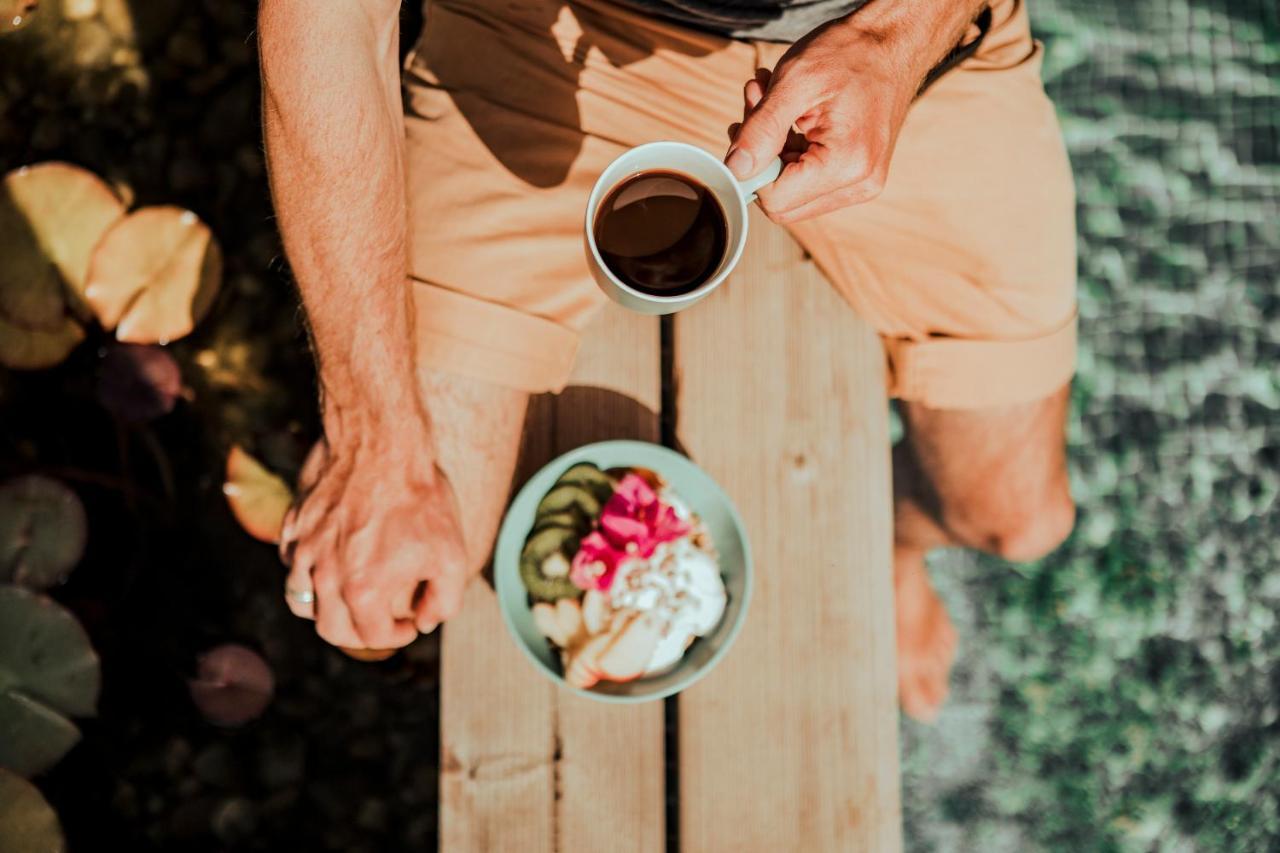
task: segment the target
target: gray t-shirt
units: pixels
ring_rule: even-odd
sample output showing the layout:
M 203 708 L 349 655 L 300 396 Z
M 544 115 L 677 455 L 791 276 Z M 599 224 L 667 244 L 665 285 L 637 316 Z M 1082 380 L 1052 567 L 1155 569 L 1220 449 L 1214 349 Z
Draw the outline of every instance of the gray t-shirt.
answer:
M 795 41 L 825 22 L 852 13 L 870 0 L 615 0 L 623 5 L 663 18 L 722 35 L 786 42 Z

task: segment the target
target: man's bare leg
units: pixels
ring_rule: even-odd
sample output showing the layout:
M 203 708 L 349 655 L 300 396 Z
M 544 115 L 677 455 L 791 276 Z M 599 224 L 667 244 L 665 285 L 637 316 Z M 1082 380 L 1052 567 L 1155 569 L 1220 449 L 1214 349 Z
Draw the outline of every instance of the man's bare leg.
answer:
M 454 489 L 467 550 L 469 573 L 477 573 L 488 560 L 510 489 L 519 451 L 528 398 L 525 392 L 427 369 L 419 369 L 419 385 L 423 398 L 430 401 L 432 425 L 438 461 Z
M 1035 402 L 996 409 L 966 411 L 931 409 L 916 403 L 903 404 L 906 437 L 894 448 L 895 568 L 900 699 L 905 713 L 922 720 L 933 720 L 948 692 L 947 682 L 957 639 L 952 624 L 927 575 L 924 555 L 935 547 L 965 546 L 1015 561 L 1030 561 L 1048 554 L 1066 538 L 1074 523 L 1074 504 L 1070 495 L 1065 454 L 1065 423 L 1070 391 L 1066 387 L 1050 397 Z

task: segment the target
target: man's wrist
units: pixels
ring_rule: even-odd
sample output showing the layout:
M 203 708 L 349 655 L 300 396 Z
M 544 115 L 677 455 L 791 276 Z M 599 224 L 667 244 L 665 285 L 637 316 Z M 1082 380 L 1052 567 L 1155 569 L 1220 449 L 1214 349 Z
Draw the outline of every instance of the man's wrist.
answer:
M 905 89 L 910 88 L 912 95 L 931 70 L 959 44 L 970 26 L 988 4 L 985 0 L 873 0 L 846 18 L 844 23 L 858 33 L 869 49 L 881 52 L 888 61 L 896 65 Z
M 371 450 L 379 456 L 432 463 L 435 458 L 428 413 L 416 390 L 412 388 L 391 388 L 379 385 L 334 396 L 327 390 L 322 390 L 321 415 L 325 436 L 330 445 L 340 450 Z

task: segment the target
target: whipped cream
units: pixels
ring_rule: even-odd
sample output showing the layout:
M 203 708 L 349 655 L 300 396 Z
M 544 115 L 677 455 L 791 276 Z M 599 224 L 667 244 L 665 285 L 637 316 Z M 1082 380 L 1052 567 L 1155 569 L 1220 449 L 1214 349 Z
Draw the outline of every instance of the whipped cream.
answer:
M 609 591 L 610 602 L 616 611 L 640 612 L 663 623 L 659 641 L 644 671 L 646 676 L 667 669 L 677 663 L 694 638 L 708 633 L 718 625 L 728 601 L 716 557 L 695 545 L 689 536 L 659 544 L 649 558 L 625 560 L 618 568 Z M 684 508 L 672 502 L 677 512 Z

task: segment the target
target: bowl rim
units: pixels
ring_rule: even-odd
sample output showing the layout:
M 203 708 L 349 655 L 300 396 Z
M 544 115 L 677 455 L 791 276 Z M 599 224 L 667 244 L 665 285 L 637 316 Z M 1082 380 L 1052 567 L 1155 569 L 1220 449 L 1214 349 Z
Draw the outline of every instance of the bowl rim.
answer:
M 503 517 L 495 544 L 493 558 L 494 587 L 503 622 L 511 639 L 538 671 L 565 690 L 601 702 L 612 704 L 636 704 L 664 699 L 688 689 L 716 667 L 734 644 L 745 622 L 753 593 L 753 557 L 744 522 L 734 502 L 715 479 L 686 455 L 658 443 L 631 439 L 616 439 L 585 444 L 560 454 L 548 461 L 529 477 L 509 503 Z M 692 671 L 689 675 L 653 692 L 639 696 L 607 694 L 572 686 L 559 674 L 546 665 L 526 644 L 504 602 L 503 590 L 511 580 L 498 570 L 498 545 L 515 533 L 509 529 L 514 522 L 512 509 L 533 490 L 533 485 L 547 470 L 582 461 L 590 461 L 589 456 L 604 449 L 617 452 L 637 451 L 665 457 L 673 465 L 687 466 L 704 479 L 725 507 L 741 543 L 743 582 L 742 604 L 723 641 L 702 666 Z

